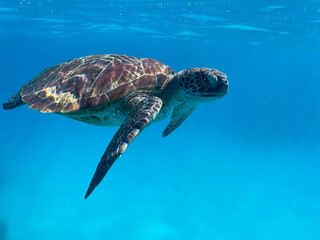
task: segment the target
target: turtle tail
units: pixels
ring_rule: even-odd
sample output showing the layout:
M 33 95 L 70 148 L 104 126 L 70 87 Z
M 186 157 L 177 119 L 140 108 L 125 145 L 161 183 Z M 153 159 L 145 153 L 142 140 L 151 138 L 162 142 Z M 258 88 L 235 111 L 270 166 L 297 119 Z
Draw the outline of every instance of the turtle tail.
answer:
M 10 100 L 3 104 L 3 109 L 6 110 L 12 109 L 22 105 L 25 104 L 22 99 L 21 94 L 20 95 L 21 89 L 20 91 L 11 97 Z

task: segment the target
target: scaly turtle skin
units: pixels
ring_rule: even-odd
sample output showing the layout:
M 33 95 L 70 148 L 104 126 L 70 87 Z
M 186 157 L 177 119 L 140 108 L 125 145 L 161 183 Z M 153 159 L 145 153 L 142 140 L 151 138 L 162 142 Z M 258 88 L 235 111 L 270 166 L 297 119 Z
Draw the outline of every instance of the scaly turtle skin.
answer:
M 46 113 L 56 113 L 77 120 L 91 124 L 103 126 L 120 125 L 119 129 L 114 136 L 102 157 L 87 191 L 85 198 L 89 196 L 94 189 L 101 181 L 117 158 L 121 155 L 136 136 L 147 126 L 152 122 L 161 120 L 168 116 L 173 107 L 173 113 L 170 121 L 162 136 L 166 136 L 176 129 L 193 111 L 199 103 L 217 100 L 224 96 L 228 90 L 228 82 L 225 74 L 215 69 L 203 68 L 194 68 L 182 71 L 176 74 L 171 68 L 156 60 L 148 58 L 140 58 L 114 54 L 108 55 L 92 55 L 65 62 L 47 69 L 23 86 L 17 94 L 13 95 L 9 101 L 3 104 L 3 109 L 12 109 L 21 105 L 28 104 L 30 108 Z

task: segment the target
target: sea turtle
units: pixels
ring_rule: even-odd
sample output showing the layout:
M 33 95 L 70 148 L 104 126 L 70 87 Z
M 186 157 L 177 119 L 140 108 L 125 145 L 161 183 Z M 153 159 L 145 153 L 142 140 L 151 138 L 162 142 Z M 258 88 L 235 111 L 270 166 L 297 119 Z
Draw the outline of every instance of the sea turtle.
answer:
M 85 196 L 86 199 L 101 181 L 117 158 L 121 155 L 136 136 L 148 125 L 152 122 L 161 120 L 167 117 L 173 107 L 171 119 L 162 136 L 167 136 L 178 127 L 193 111 L 199 103 L 212 101 L 222 98 L 228 92 L 228 83 L 226 75 L 218 70 L 207 68 L 193 68 L 181 71 L 175 74 L 171 68 L 156 60 L 149 58 L 141 58 L 114 54 L 89 55 L 56 65 L 45 70 L 21 87 L 20 91 L 11 97 L 9 101 L 3 104 L 3 109 L 11 109 L 27 103 L 30 108 L 46 113 L 56 113 L 66 117 L 87 123 L 102 126 L 121 126 L 115 134 L 100 161 Z

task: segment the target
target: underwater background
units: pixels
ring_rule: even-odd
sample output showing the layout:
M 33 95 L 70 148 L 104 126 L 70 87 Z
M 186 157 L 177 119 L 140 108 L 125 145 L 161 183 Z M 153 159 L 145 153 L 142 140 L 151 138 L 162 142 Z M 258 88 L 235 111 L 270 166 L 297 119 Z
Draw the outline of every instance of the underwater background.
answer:
M 172 67 L 176 72 L 193 67 L 207 67 L 216 68 L 226 73 L 230 84 L 228 95 L 218 101 L 200 105 L 190 117 L 167 138 L 160 137 L 169 119 L 151 125 L 134 141 L 122 157 L 118 159 L 99 186 L 88 199 L 84 201 L 84 195 L 98 163 L 117 127 L 97 127 L 52 114 L 44 114 L 24 106 L 10 111 L 0 110 L 0 240 L 61 240 L 65 239 L 160 240 L 217 240 L 320 240 L 320 234 L 320 40 L 320 0 L 255 1 L 251 0 L 209 1 L 169 1 L 43 0 L 0 0 L 0 100 L 3 104 L 24 84 L 47 67 L 75 58 L 93 54 L 115 53 L 156 59 Z

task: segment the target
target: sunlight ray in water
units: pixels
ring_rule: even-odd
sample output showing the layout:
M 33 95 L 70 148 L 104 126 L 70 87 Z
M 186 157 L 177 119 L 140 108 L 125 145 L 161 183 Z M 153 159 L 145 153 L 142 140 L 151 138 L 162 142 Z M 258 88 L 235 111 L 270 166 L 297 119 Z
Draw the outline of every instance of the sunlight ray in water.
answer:
M 32 18 L 28 20 L 37 21 L 49 23 L 71 23 L 76 21 L 69 19 L 65 19 L 49 18 Z
M 270 32 L 272 31 L 264 28 L 262 28 L 251 26 L 239 24 L 236 24 L 232 25 L 218 25 L 213 27 L 219 28 L 234 29 L 250 31 L 257 31 L 266 32 Z

